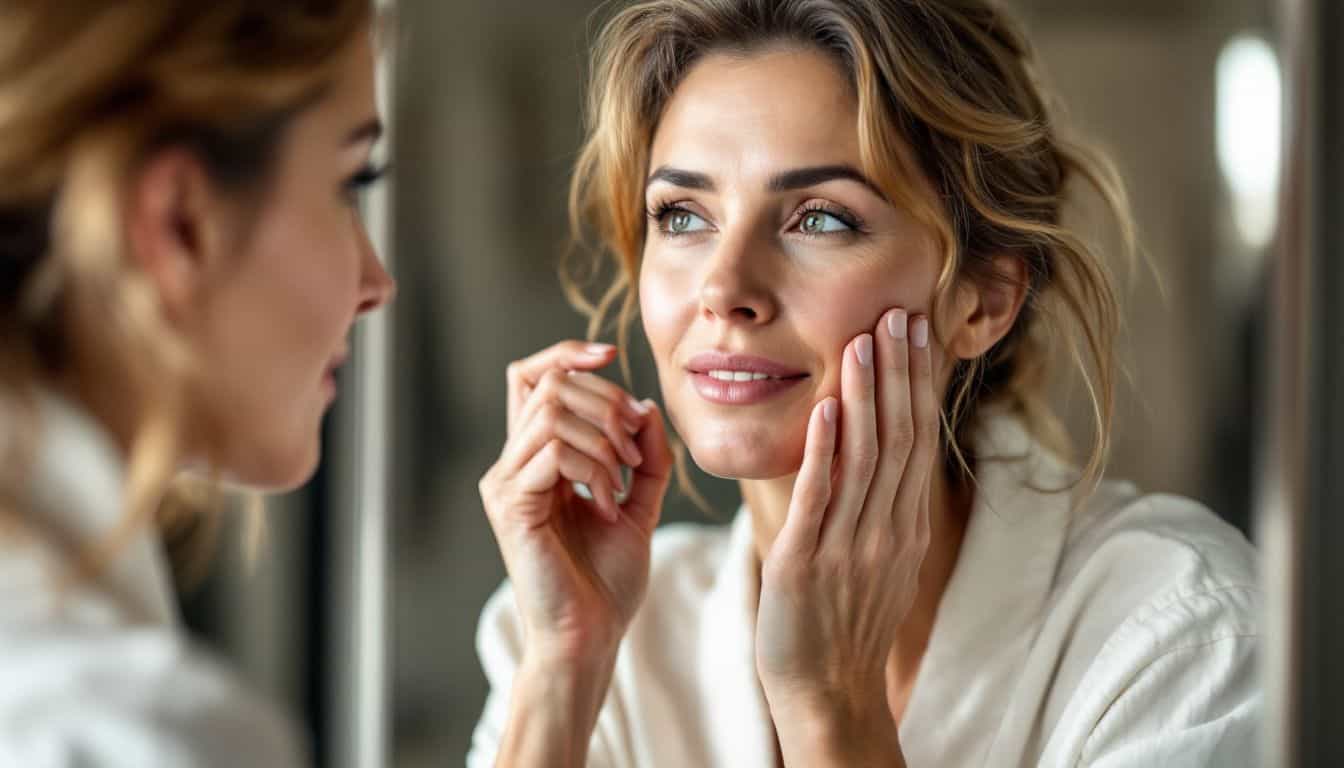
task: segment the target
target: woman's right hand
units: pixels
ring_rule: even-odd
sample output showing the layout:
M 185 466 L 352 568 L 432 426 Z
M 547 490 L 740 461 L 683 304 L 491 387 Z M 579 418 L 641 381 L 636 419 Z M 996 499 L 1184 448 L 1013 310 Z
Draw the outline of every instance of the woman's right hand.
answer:
M 651 540 L 671 473 L 672 459 L 661 415 L 653 401 L 638 402 L 616 384 L 589 373 L 613 362 L 615 347 L 566 340 L 508 367 L 508 439 L 499 458 L 480 481 L 481 496 L 513 587 L 524 630 L 524 664 L 545 674 L 609 665 L 647 588 Z M 634 468 L 627 500 L 617 504 L 622 464 Z M 573 483 L 584 483 L 591 491 L 592 501 L 574 492 Z

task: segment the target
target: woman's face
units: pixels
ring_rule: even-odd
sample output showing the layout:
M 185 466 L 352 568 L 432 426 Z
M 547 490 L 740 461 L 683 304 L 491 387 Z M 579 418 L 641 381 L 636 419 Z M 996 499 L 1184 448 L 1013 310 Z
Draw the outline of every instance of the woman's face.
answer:
M 912 314 L 928 313 L 942 261 L 930 232 L 886 200 L 861 173 L 856 97 L 843 71 L 825 53 L 799 49 L 777 49 L 746 56 L 710 55 L 694 66 L 671 97 L 653 139 L 645 199 L 650 213 L 640 276 L 641 312 L 670 416 L 699 466 L 715 475 L 740 479 L 781 477 L 798 471 L 811 407 L 827 395 L 839 396 L 842 349 L 859 333 L 872 332 L 883 312 L 899 306 Z M 940 369 L 941 352 L 935 343 L 935 371 Z
M 375 99 L 374 63 L 369 34 L 357 34 L 343 57 L 340 72 L 324 98 L 295 119 L 281 145 L 275 174 L 259 211 L 231 238 L 232 252 L 223 255 L 189 331 L 205 370 L 198 404 L 210 420 L 210 431 L 224 438 L 217 461 L 232 480 L 257 487 L 286 489 L 309 478 L 318 460 L 320 423 L 336 392 L 333 373 L 349 354 L 348 334 L 357 316 L 382 306 L 393 294 L 394 284 L 375 254 L 356 208 L 357 187 L 368 178 L 369 155 L 380 130 Z

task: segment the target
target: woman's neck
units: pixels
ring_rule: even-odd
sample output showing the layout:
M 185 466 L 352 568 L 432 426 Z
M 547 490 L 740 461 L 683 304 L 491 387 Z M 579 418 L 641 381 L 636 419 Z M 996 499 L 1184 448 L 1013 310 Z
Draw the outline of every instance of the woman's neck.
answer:
M 937 471 L 930 493 L 930 543 L 920 571 L 919 591 L 914 604 L 901 627 L 889 658 L 887 669 L 889 702 L 898 721 L 913 685 L 933 628 L 937 610 L 956 563 L 970 513 L 973 494 L 971 489 L 954 489 L 943 472 Z M 767 480 L 746 480 L 740 482 L 742 495 L 752 517 L 757 563 L 763 562 L 784 523 L 796 475 Z M 945 466 L 941 456 L 934 467 Z

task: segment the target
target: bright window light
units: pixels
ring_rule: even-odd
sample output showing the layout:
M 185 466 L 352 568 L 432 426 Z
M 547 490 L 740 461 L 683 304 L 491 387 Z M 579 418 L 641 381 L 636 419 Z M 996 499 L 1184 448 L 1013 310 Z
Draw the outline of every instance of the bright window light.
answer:
M 1216 72 L 1217 103 L 1216 124 L 1217 157 L 1224 177 L 1232 193 L 1237 231 L 1247 245 L 1257 248 L 1266 246 L 1273 236 L 1277 217 L 1277 193 L 1281 161 L 1281 73 L 1275 53 L 1263 39 L 1248 35 L 1239 35 L 1228 42 L 1219 55 Z

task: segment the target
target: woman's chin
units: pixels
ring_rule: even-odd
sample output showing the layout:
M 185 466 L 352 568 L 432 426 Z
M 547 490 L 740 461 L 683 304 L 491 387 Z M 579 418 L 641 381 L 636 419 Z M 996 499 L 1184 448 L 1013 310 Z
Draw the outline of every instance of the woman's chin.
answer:
M 747 447 L 720 443 L 716 445 L 703 446 L 689 445 L 690 455 L 697 466 L 708 474 L 719 478 L 735 480 L 762 480 L 788 476 L 797 472 L 801 461 L 801 452 L 784 452 L 777 450 L 760 450 Z
M 315 473 L 321 456 L 320 441 L 315 437 L 303 444 L 287 445 L 268 451 L 256 451 L 243 460 L 233 462 L 232 470 L 226 473 L 233 483 L 262 493 L 285 493 L 296 489 L 307 483 Z

